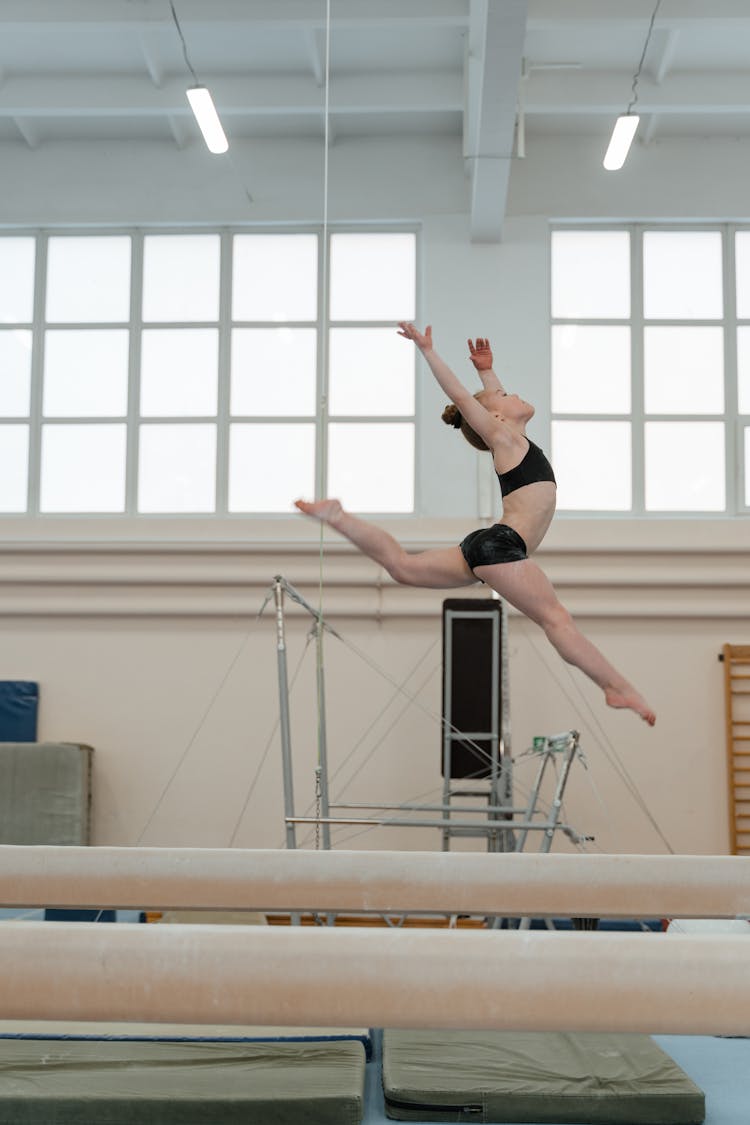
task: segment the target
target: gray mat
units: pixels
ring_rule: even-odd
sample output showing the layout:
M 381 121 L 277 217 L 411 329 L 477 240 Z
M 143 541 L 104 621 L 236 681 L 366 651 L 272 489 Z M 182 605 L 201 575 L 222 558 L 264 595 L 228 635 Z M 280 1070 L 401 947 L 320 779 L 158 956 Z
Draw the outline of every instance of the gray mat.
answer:
M 382 1072 L 386 1112 L 390 1118 L 407 1121 L 464 1121 L 556 1125 L 699 1125 L 706 1118 L 704 1093 L 648 1035 L 507 1032 L 387 1031 L 383 1034 Z
M 33 844 L 64 845 L 88 845 L 90 841 L 91 761 L 93 751 L 90 746 L 68 743 L 0 743 L 0 844 L 27 845 Z

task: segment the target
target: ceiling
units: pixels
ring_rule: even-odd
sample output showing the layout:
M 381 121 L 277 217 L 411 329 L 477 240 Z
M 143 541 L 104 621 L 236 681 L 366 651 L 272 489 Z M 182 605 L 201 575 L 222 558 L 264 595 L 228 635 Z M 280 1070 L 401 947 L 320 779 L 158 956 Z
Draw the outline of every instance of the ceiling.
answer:
M 655 0 L 172 0 L 188 51 L 186 60 L 169 0 L 0 0 L 0 144 L 39 147 L 53 143 L 142 140 L 179 148 L 202 144 L 184 94 L 194 75 L 211 89 L 231 145 L 249 138 L 328 138 L 331 146 L 355 137 L 442 137 L 461 140 L 465 171 L 471 183 L 471 234 L 478 239 L 498 237 L 512 159 L 546 136 L 582 133 L 606 143 L 613 120 L 632 100 L 632 84 L 646 40 Z M 750 143 L 750 3 L 746 0 L 661 0 L 637 88 L 641 143 L 654 144 L 665 138 L 732 137 Z

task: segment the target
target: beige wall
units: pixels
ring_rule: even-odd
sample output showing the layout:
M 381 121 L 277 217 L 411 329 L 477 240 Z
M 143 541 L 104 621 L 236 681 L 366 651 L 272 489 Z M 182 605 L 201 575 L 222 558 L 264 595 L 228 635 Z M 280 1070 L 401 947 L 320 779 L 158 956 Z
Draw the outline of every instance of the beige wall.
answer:
M 275 626 L 270 611 L 258 624 L 254 617 L 275 573 L 281 573 L 317 604 L 317 533 L 297 518 L 263 521 L 0 520 L 0 676 L 41 681 L 41 738 L 85 741 L 95 746 L 95 842 L 279 846 L 284 838 L 278 740 L 271 739 L 265 764 L 257 773 L 277 716 Z M 534 735 L 579 727 L 591 770 L 576 772 L 566 804 L 567 819 L 605 850 L 658 851 L 666 847 L 609 762 L 614 749 L 674 850 L 721 853 L 727 846 L 721 644 L 750 642 L 747 515 L 733 519 L 570 520 L 560 514 L 538 557 L 586 631 L 647 695 L 660 715 L 655 729 L 604 707 L 596 689 L 565 668 L 530 623 L 511 618 L 511 709 L 515 752 L 520 753 Z M 548 445 L 549 300 L 548 231 L 551 219 L 747 219 L 748 151 L 728 140 L 703 143 L 698 163 L 692 139 L 636 147 L 621 175 L 602 172 L 598 138 L 527 137 L 527 158 L 514 161 L 503 244 L 478 246 L 469 242 L 469 181 L 464 179 L 457 138 L 427 137 L 417 145 L 386 139 L 339 138 L 331 150 L 330 222 L 413 222 L 421 233 L 419 322 L 432 321 L 446 359 L 466 375 L 466 335 L 490 334 L 503 372 L 539 407 L 530 436 Z M 322 213 L 321 146 L 294 141 L 252 142 L 252 208 L 225 167 L 206 159 L 200 146 L 179 151 L 147 144 L 4 145 L 3 221 L 10 224 L 319 222 Z M 353 751 L 344 799 L 393 803 L 438 791 L 441 592 L 397 589 L 371 564 L 333 542 L 324 560 L 325 610 L 335 628 L 399 682 L 411 672 L 426 712 L 392 702 L 393 686 L 333 638 L 325 643 L 331 772 Z M 499 508 L 495 480 L 465 444 L 450 440 L 439 419 L 443 398 L 423 372 L 417 385 L 419 517 L 389 523 L 411 547 L 452 544 Z M 313 804 L 316 693 L 312 648 L 305 658 L 292 702 L 297 808 L 302 813 Z M 437 847 L 437 833 L 389 830 L 358 836 L 350 846 Z M 304 648 L 310 621 L 292 608 L 289 627 L 290 669 Z M 519 795 L 529 782 L 524 760 L 516 768 Z
M 35 678 L 41 685 L 40 738 L 88 742 L 95 747 L 94 843 L 128 844 L 278 847 L 284 840 L 277 700 L 275 619 L 270 605 L 260 622 L 255 618 L 275 574 L 282 573 L 314 606 L 318 604 L 319 549 L 313 530 L 302 521 L 288 523 L 281 545 L 264 545 L 263 525 L 255 525 L 255 546 L 216 542 L 6 547 L 0 556 L 0 678 Z M 566 819 L 605 851 L 660 852 L 667 848 L 614 768 L 620 762 L 672 848 L 679 852 L 720 853 L 727 849 L 721 644 L 750 639 L 750 592 L 742 521 L 707 522 L 696 546 L 690 521 L 637 522 L 558 521 L 538 558 L 587 633 L 646 694 L 660 715 L 653 731 L 632 715 L 608 710 L 595 687 L 562 663 L 536 627 L 516 616 L 510 618 L 510 669 L 513 748 L 518 757 L 535 735 L 579 728 L 590 769 L 576 769 L 566 799 Z M 333 792 L 340 800 L 394 803 L 439 795 L 439 731 L 442 591 L 402 589 L 340 541 L 330 541 L 324 554 L 324 612 L 345 643 L 328 635 L 323 646 L 330 764 Z M 315 643 L 307 641 L 312 619 L 291 604 L 288 617 L 289 675 L 302 663 L 291 701 L 297 813 L 313 810 L 316 739 Z M 356 829 L 340 828 L 334 838 L 351 847 L 438 848 L 437 831 L 382 829 L 347 839 Z M 407 541 L 411 549 L 458 539 L 459 521 L 408 521 Z M 516 766 L 517 797 L 524 798 L 533 764 L 521 757 Z M 420 706 L 408 704 L 378 669 L 416 695 Z

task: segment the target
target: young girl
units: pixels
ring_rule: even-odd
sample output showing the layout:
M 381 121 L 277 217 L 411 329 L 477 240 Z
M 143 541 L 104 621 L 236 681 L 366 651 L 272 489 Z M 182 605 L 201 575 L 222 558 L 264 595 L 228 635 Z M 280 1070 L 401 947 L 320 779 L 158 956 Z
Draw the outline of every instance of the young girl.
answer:
M 506 392 L 492 368 L 493 358 L 488 339 L 468 340 L 470 356 L 484 387 L 473 396 L 434 350 L 430 326 L 421 334 L 411 323 L 400 323 L 399 334 L 415 343 L 452 405 L 447 406 L 442 420 L 459 429 L 473 446 L 491 452 L 503 499 L 502 521 L 470 533 L 458 546 L 409 554 L 385 531 L 346 512 L 338 500 L 296 501 L 296 508 L 334 528 L 380 565 L 400 584 L 442 589 L 470 585 L 478 579 L 541 627 L 562 658 L 583 671 L 604 691 L 607 704 L 613 707 L 631 709 L 652 726 L 656 714 L 633 686 L 608 662 L 600 651 L 580 632 L 541 569 L 528 557 L 539 547 L 555 512 L 556 487 L 553 469 L 541 449 L 526 436 L 525 429 L 535 409 L 517 395 Z

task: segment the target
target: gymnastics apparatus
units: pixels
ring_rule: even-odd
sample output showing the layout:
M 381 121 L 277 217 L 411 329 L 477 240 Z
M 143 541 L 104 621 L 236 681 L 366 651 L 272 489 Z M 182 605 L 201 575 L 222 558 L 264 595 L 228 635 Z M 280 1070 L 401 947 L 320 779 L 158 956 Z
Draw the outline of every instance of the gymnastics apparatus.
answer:
M 559 933 L 500 930 L 379 930 L 334 928 L 66 923 L 19 921 L 0 926 L 0 957 L 7 969 L 0 982 L 0 1012 L 5 1019 L 165 1021 L 199 1023 L 547 1030 L 746 1035 L 750 1032 L 750 941 L 734 934 Z M 3 846 L 0 850 L 0 903 L 10 905 L 106 906 L 157 903 L 195 908 L 304 908 L 461 910 L 470 913 L 537 914 L 559 909 L 584 915 L 749 917 L 750 913 L 750 861 L 747 857 L 374 853 Z

